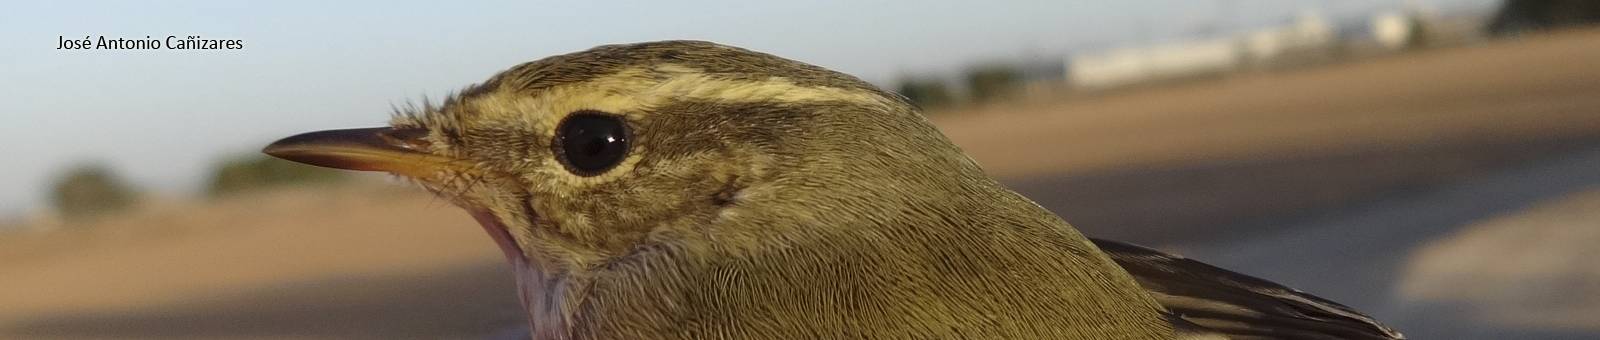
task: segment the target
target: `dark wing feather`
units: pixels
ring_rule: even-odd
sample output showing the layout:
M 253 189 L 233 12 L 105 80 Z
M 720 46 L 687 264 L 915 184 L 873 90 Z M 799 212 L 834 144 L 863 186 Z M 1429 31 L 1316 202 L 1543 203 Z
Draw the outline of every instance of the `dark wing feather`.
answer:
M 1193 337 L 1220 336 L 1229 339 L 1404 339 L 1403 335 L 1346 306 L 1268 281 L 1230 271 L 1189 259 L 1138 246 L 1112 241 L 1092 239 L 1094 243 L 1126 270 L 1166 308 L 1180 333 Z

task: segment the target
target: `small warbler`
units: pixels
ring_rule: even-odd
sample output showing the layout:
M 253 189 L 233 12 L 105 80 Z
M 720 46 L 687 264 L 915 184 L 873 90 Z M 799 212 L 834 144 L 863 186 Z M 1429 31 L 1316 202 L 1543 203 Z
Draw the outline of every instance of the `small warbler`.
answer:
M 903 98 L 848 75 L 767 54 L 707 42 L 665 41 L 600 47 L 517 65 L 436 104 L 400 110 L 388 127 L 315 132 L 288 137 L 265 148 L 267 154 L 310 164 L 352 170 L 385 171 L 409 178 L 466 210 L 494 239 L 512 266 L 534 339 L 1395 339 L 1400 334 L 1347 307 L 1272 283 L 1141 247 L 1087 239 L 1065 221 L 991 179 Z

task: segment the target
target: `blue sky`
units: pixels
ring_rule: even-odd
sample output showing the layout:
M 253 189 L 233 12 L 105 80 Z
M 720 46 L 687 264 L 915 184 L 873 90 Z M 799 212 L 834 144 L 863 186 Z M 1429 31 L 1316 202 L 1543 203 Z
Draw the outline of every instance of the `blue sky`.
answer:
M 178 196 L 198 189 L 211 165 L 230 155 L 252 152 L 275 138 L 310 130 L 384 124 L 391 105 L 427 97 L 435 98 L 517 63 L 603 44 L 668 39 L 710 40 L 768 52 L 885 82 L 905 73 L 952 72 L 973 61 L 1056 55 L 1077 48 L 1170 39 L 1209 29 L 1234 30 L 1276 23 L 1304 10 L 1339 16 L 1403 7 L 1404 1 L 1171 0 L 1094 1 L 885 1 L 492 2 L 472 3 L 416 2 L 263 2 L 203 1 L 144 4 L 124 2 L 27 2 L 8 4 L 0 16 L 0 90 L 5 106 L 0 111 L 0 152 L 6 161 L 0 176 L 0 217 L 41 208 L 53 173 L 87 161 L 104 163 L 144 189 Z M 135 38 L 198 35 L 208 38 L 244 40 L 243 50 L 55 50 L 59 36 L 80 38 L 85 35 Z M 1482 7 L 1497 3 L 1491 0 L 1409 1 L 1427 6 Z

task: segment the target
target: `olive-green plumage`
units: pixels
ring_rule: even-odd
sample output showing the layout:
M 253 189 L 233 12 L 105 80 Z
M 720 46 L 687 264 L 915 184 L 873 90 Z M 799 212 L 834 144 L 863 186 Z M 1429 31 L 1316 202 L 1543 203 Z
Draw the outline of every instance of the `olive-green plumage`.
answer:
M 491 234 L 500 236 L 519 279 L 534 338 L 555 339 L 1165 339 L 1195 332 L 1200 327 L 1169 311 L 1122 266 L 1131 263 L 1162 273 L 1183 272 L 1154 260 L 1118 263 L 1061 219 L 992 180 L 905 101 L 853 77 L 766 54 L 704 42 L 672 41 L 608 46 L 519 65 L 444 102 L 397 114 L 391 134 L 416 135 L 403 149 L 438 161 L 435 171 L 405 173 L 472 212 Z M 619 118 L 628 130 L 626 157 L 597 173 L 577 172 L 563 154 L 558 127 L 577 111 Z M 375 169 L 303 157 L 313 163 L 359 169 Z

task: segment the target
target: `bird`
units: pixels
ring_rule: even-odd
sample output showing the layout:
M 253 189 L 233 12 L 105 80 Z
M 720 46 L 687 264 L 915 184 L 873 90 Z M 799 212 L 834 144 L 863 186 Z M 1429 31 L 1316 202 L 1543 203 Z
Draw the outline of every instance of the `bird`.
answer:
M 263 152 L 286 160 L 339 169 L 387 172 L 409 180 L 464 209 L 494 240 L 510 267 L 534 339 L 1402 339 L 1403 335 L 1352 308 L 1274 283 L 1139 246 L 1085 237 L 1065 220 L 999 183 L 949 140 L 906 99 L 853 76 L 774 55 L 710 42 L 676 40 L 607 45 L 522 63 L 434 102 L 397 107 L 387 127 L 329 130 L 293 135 L 268 145 Z

